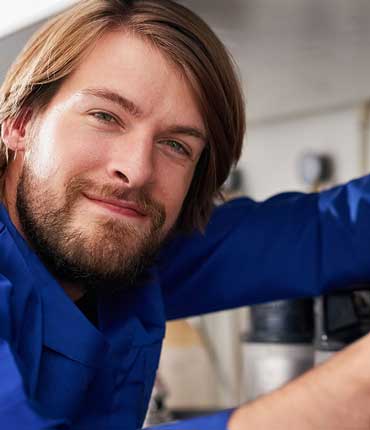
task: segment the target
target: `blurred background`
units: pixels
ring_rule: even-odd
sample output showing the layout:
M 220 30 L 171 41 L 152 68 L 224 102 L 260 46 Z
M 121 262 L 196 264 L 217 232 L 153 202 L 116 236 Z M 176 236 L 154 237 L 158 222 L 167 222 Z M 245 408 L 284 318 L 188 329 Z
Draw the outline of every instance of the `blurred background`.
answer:
M 370 69 L 370 1 L 363 0 L 182 0 L 183 4 L 195 11 L 209 23 L 230 50 L 239 69 L 247 104 L 248 128 L 242 160 L 228 182 L 226 190 L 229 196 L 244 195 L 260 200 L 282 191 L 295 190 L 310 192 L 353 178 L 369 171 Z M 275 387 L 314 364 L 313 354 L 320 341 L 329 340 L 322 323 L 322 312 L 347 306 L 345 316 L 352 315 L 351 328 L 359 322 L 358 305 L 366 308 L 368 297 L 364 295 L 355 299 L 336 298 L 334 309 L 322 301 L 299 303 L 276 303 L 267 308 L 238 309 L 169 324 L 160 369 L 160 375 L 152 405 L 153 416 L 152 421 L 228 407 L 253 398 Z M 47 0 L 2 0 L 2 12 L 0 18 L 0 81 L 4 76 L 8 67 L 29 37 L 45 19 L 73 4 L 76 0 L 53 1 Z M 337 342 L 335 347 L 323 349 L 338 350 L 344 343 Z M 343 327 L 342 320 L 334 326 Z

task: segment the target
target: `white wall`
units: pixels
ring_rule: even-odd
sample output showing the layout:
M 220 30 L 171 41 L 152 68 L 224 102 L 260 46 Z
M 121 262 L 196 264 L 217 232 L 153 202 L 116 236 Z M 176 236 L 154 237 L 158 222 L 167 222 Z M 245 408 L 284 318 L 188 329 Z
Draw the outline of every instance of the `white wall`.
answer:
M 360 126 L 361 112 L 360 105 L 358 109 L 330 112 L 299 118 L 285 122 L 265 124 L 248 128 L 245 148 L 239 165 L 245 176 L 247 194 L 256 199 L 264 199 L 278 192 L 296 190 L 307 190 L 300 177 L 298 170 L 299 160 L 303 153 L 311 151 L 326 154 L 333 157 L 334 163 L 334 183 L 345 181 L 361 173 L 361 143 Z

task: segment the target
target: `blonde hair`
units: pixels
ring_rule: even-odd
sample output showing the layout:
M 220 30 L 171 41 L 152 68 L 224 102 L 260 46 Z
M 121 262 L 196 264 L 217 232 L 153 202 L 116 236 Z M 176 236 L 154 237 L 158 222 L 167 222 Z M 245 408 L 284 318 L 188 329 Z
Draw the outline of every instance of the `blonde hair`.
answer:
M 124 28 L 154 44 L 183 72 L 195 92 L 207 132 L 208 144 L 198 163 L 191 187 L 184 203 L 179 220 L 179 227 L 184 230 L 203 229 L 212 211 L 214 198 L 219 195 L 219 189 L 227 177 L 232 166 L 240 157 L 245 127 L 245 109 L 239 81 L 231 58 L 223 45 L 206 23 L 188 9 L 170 0 L 82 0 L 70 9 L 50 20 L 32 37 L 11 67 L 0 90 L 0 127 L 7 118 L 14 121 L 20 118 L 26 109 L 30 107 L 36 112 L 46 107 L 60 85 L 77 67 L 104 32 Z M 8 164 L 5 144 L 0 141 L 0 190 Z

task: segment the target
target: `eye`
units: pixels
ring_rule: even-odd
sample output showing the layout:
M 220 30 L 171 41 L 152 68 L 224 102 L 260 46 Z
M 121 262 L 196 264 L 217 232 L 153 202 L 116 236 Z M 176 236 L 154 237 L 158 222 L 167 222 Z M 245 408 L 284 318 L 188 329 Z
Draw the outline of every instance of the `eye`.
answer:
M 112 115 L 106 112 L 100 111 L 96 111 L 98 112 L 92 112 L 91 115 L 99 121 L 106 123 L 117 123 L 117 122 L 116 118 Z
M 177 141 L 173 140 L 166 140 L 161 142 L 159 142 L 167 146 L 172 150 L 177 153 L 184 156 L 190 157 L 191 155 L 190 151 L 182 144 Z

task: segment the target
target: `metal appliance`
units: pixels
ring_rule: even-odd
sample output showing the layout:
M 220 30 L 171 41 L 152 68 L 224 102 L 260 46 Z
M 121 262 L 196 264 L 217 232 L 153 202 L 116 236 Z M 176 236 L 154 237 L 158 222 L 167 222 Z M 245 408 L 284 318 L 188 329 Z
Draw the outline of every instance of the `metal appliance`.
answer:
M 243 387 L 247 388 L 241 396 L 243 401 L 250 401 L 277 388 L 311 368 L 314 363 L 313 335 L 314 337 L 313 303 L 312 299 L 298 299 L 300 300 L 278 301 L 252 306 L 250 312 L 250 329 L 243 337 Z

